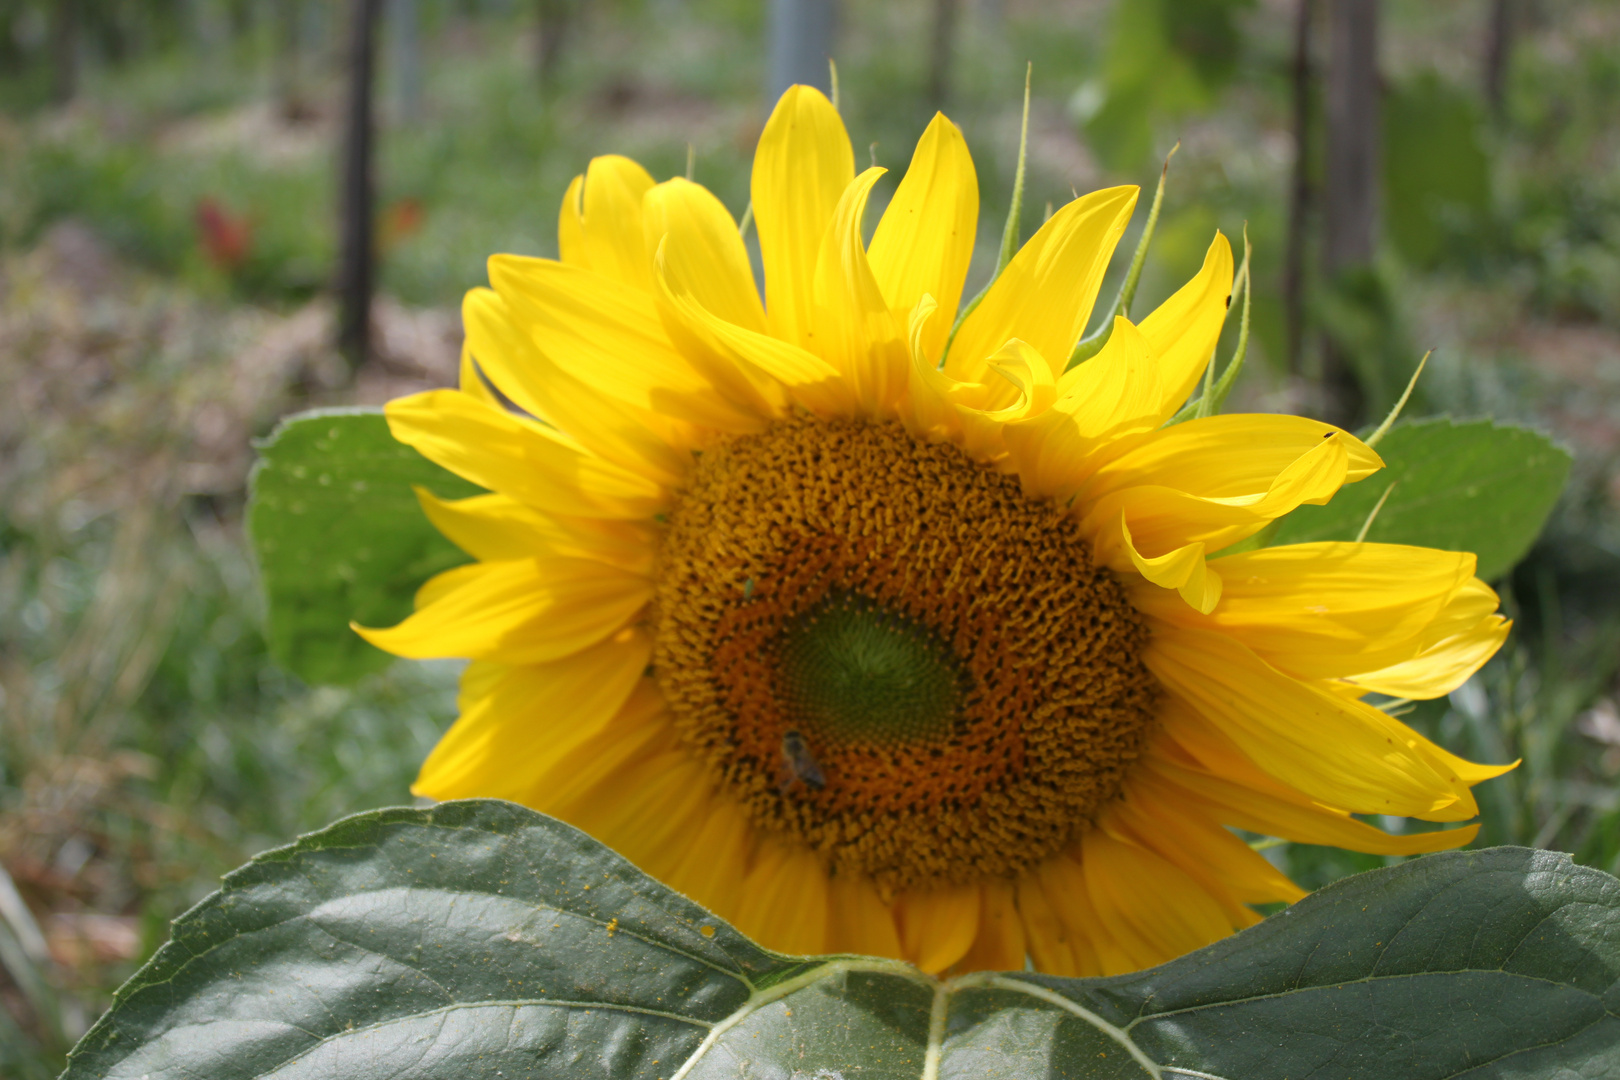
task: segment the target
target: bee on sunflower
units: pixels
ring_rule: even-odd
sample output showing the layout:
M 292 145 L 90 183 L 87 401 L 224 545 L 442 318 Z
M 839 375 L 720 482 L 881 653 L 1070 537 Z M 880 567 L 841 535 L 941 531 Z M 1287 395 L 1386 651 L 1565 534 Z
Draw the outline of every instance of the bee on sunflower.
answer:
M 907 959 L 927 971 L 1035 968 L 1064 976 L 1114 974 L 1157 964 L 1259 920 L 1253 905 L 1297 900 L 1303 892 L 1228 828 L 1372 853 L 1415 854 L 1467 844 L 1479 826 L 1391 835 L 1355 814 L 1462 823 L 1478 813 L 1470 787 L 1506 770 L 1462 761 L 1361 698 L 1432 698 L 1456 688 L 1498 648 L 1509 629 L 1470 554 L 1372 543 L 1319 543 L 1222 553 L 1304 503 L 1318 504 L 1382 466 L 1376 452 L 1349 433 L 1294 415 L 1214 415 L 1168 425 L 1209 366 L 1235 282 L 1230 244 L 1218 232 L 1197 275 L 1138 324 L 1118 316 L 1101 351 L 1070 364 L 1138 192 L 1129 186 L 1097 191 L 1060 207 L 958 321 L 979 213 L 976 174 L 961 133 L 941 115 L 928 126 L 868 245 L 861 222 L 880 168 L 858 174 L 839 113 L 817 90 L 795 86 L 776 105 L 754 157 L 751 200 L 764 267 L 763 302 L 737 222 L 709 191 L 682 178 L 659 183 L 625 157 L 597 157 L 562 200 L 559 260 L 497 255 L 463 307 L 469 354 L 460 388 L 411 395 L 386 408 L 393 435 L 490 493 L 452 502 L 421 494 L 429 519 L 477 561 L 432 578 L 399 626 L 359 632 L 401 657 L 468 657 L 457 720 L 425 762 L 414 791 L 430 798 L 505 797 L 574 824 L 772 948 L 791 953 L 850 952 Z

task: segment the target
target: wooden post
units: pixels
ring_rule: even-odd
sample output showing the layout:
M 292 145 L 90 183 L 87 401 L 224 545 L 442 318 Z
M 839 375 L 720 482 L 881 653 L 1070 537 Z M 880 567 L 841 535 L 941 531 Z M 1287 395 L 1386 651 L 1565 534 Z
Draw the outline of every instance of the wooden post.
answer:
M 272 7 L 274 53 L 272 83 L 277 108 L 283 120 L 290 122 L 302 119 L 306 108 L 302 93 L 301 0 L 281 0 Z
M 1380 107 L 1377 62 L 1378 0 L 1329 0 L 1329 56 L 1326 93 L 1327 144 L 1324 189 L 1322 261 L 1325 281 L 1330 286 L 1347 271 L 1372 264 L 1378 233 L 1378 204 Z M 1341 344 L 1330 339 L 1324 342 L 1320 410 L 1322 418 L 1346 428 L 1361 422 L 1366 399 L 1350 358 Z
M 825 92 L 830 92 L 829 59 L 832 53 L 836 20 L 836 0 L 770 0 L 768 12 L 768 76 L 769 108 L 792 84 L 814 85 Z
M 1292 73 L 1292 95 L 1294 158 L 1290 185 L 1286 248 L 1282 288 L 1286 326 L 1286 355 L 1289 372 L 1296 375 L 1302 373 L 1305 324 L 1305 270 L 1306 244 L 1311 195 L 1309 163 L 1311 131 L 1311 35 L 1314 0 L 1296 0 Z
M 372 171 L 373 139 L 372 93 L 374 78 L 375 31 L 381 0 L 352 0 L 348 64 L 348 100 L 343 139 L 340 235 L 339 298 L 339 346 L 353 371 L 366 361 L 370 347 L 370 313 L 374 279 L 374 188 Z
M 1492 118 L 1500 121 L 1504 107 L 1506 75 L 1511 54 L 1514 24 L 1512 0 L 1491 0 L 1485 43 L 1483 73 L 1484 93 Z
M 574 19 L 574 0 L 536 0 L 537 29 L 537 50 L 535 56 L 537 75 L 542 90 L 549 90 L 555 83 L 557 66 L 563 45 L 571 30 Z
M 52 71 L 52 100 L 57 104 L 65 104 L 76 95 L 78 79 L 79 45 L 79 0 L 56 0 L 52 5 L 49 25 Z
M 934 0 L 934 18 L 930 60 L 930 73 L 928 89 L 928 103 L 934 110 L 944 110 L 949 99 L 951 66 L 960 6 L 960 0 Z

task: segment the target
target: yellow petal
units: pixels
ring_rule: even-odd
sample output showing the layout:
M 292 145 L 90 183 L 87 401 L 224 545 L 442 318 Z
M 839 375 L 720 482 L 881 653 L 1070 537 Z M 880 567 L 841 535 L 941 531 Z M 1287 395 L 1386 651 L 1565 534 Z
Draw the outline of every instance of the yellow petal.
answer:
M 726 797 L 716 794 L 710 798 L 706 816 L 687 839 L 681 857 L 665 878 L 668 883 L 703 906 L 722 915 L 734 911 L 739 902 L 757 829 L 741 808 Z
M 1058 389 L 1051 373 L 1051 365 L 1036 349 L 1020 339 L 1012 338 L 988 361 L 990 370 L 1013 385 L 1020 398 L 1016 404 L 986 414 L 1000 424 L 1010 423 L 1049 409 L 1057 398 Z
M 953 967 L 959 972 L 1022 970 L 1025 965 L 1027 947 L 1024 924 L 1019 914 L 1013 881 L 998 879 L 987 879 L 980 884 L 979 922 L 976 936 L 969 950 Z
M 1194 420 L 1146 435 L 1105 445 L 1095 457 L 1096 473 L 1085 486 L 1081 497 L 1094 500 L 1126 488 L 1145 485 L 1171 487 L 1206 498 L 1241 498 L 1269 488 L 1279 474 L 1339 430 L 1330 425 L 1302 417 L 1277 414 L 1230 414 Z M 1348 455 L 1345 483 L 1359 481 L 1383 466 L 1382 460 L 1360 440 L 1343 432 L 1338 434 Z
M 870 879 L 856 872 L 837 872 L 829 878 L 829 924 L 827 948 L 832 952 L 901 959 L 904 955 L 891 905 L 885 902 Z
M 1061 375 L 1071 351 L 1086 326 L 1110 257 L 1128 222 L 1139 192 L 1135 186 L 1124 186 L 1094 192 L 1064 205 L 1017 253 L 976 309 L 963 321 L 945 366 L 956 379 L 981 382 L 986 362 L 1010 338 L 1018 336 L 1054 364 L 1054 377 Z
M 1132 565 L 1146 580 L 1163 589 L 1176 589 L 1183 601 L 1198 613 L 1207 614 L 1217 605 L 1222 595 L 1223 583 L 1221 575 L 1210 568 L 1205 560 L 1203 543 L 1195 542 L 1153 558 L 1143 557 L 1134 544 L 1123 514 L 1118 526 L 1122 546 Z M 1140 595 L 1148 595 L 1146 589 Z
M 1117 315 L 1109 340 L 1094 358 L 1066 373 L 1058 383 L 1056 408 L 1072 416 L 1080 436 L 1093 440 L 1155 429 L 1162 421 L 1157 408 L 1161 393 L 1158 368 L 1148 339 L 1126 318 Z
M 457 388 L 462 392 L 492 406 L 499 407 L 499 402 L 480 373 L 469 347 L 464 342 L 461 354 Z
M 905 958 L 925 972 L 936 974 L 954 965 L 968 952 L 978 932 L 981 900 L 979 886 L 975 883 L 905 891 L 897 895 L 895 902 L 899 932 Z
M 565 819 L 620 854 L 654 877 L 662 879 L 678 865 L 688 842 L 705 816 L 710 802 L 710 788 L 703 764 L 683 747 L 622 765 L 602 788 L 566 808 Z
M 550 557 L 478 564 L 460 569 L 464 574 L 455 590 L 440 596 L 396 626 L 384 629 L 354 627 L 365 639 L 383 650 L 414 659 L 443 658 L 483 659 L 515 664 L 541 663 L 573 655 L 621 630 L 652 597 L 651 581 L 597 561 Z
M 750 380 L 734 393 L 753 392 L 756 396 L 755 410 L 763 415 L 777 415 L 788 400 L 823 416 L 847 415 L 855 407 L 851 389 L 841 373 L 824 360 L 792 343 L 721 320 L 698 303 L 695 297 L 676 293 L 661 272 L 658 278 L 661 314 L 689 356 L 704 355 L 708 371 L 727 364 Z M 779 403 L 769 387 L 785 391 L 786 397 Z M 660 270 L 668 256 L 667 250 L 659 255 Z
M 1082 886 L 1075 892 L 1065 883 L 1049 886 L 1046 876 L 1053 859 L 1049 859 L 1022 876 L 1015 882 L 1015 897 L 1026 940 L 1028 953 L 1036 969 L 1044 973 L 1065 977 L 1089 977 L 1103 974 L 1103 966 L 1087 938 L 1091 928 L 1077 934 L 1059 912 L 1061 907 L 1072 916 L 1073 901 L 1078 897 L 1089 914 L 1089 900 L 1084 898 L 1083 878 L 1076 878 Z
M 583 264 L 599 274 L 631 287 L 647 291 L 651 285 L 651 264 L 643 237 L 642 203 L 644 194 L 654 185 L 653 178 L 636 162 L 618 155 L 606 155 L 592 159 L 584 178 L 579 233 L 582 242 Z M 565 197 L 564 214 L 568 213 L 568 201 Z
M 734 325 L 709 313 L 691 292 L 677 289 L 679 279 L 689 276 L 679 268 L 685 256 L 678 252 L 672 253 L 667 239 L 655 254 L 655 302 L 666 332 L 677 349 L 729 404 L 742 413 L 764 419 L 776 418 L 785 410 L 788 400 L 780 384 L 758 373 L 756 367 L 743 361 L 717 337 L 716 328 Z M 737 333 L 749 333 L 738 326 Z
M 413 489 L 424 512 L 439 532 L 464 551 L 482 561 L 502 561 L 545 555 L 598 559 L 637 573 L 651 574 L 657 538 L 647 525 L 636 522 L 565 518 L 542 514 L 508 496 L 496 494 L 475 496 L 459 500 L 441 500 L 421 487 Z
M 868 252 L 870 266 L 883 295 L 901 325 L 909 325 L 912 311 L 923 296 L 929 294 L 940 309 L 941 317 L 929 325 L 920 342 L 923 357 L 937 365 L 956 315 L 977 232 L 979 197 L 975 170 L 961 131 L 943 115 L 937 112 L 917 145 L 908 168 L 875 231 Z
M 1155 427 L 1171 416 L 1188 398 L 1212 358 L 1227 314 L 1233 282 L 1233 256 L 1227 239 L 1217 231 L 1199 273 L 1144 319 L 1139 327 L 1148 341 L 1158 369 L 1158 396 Z
M 1375 692 L 1398 698 L 1425 700 L 1442 696 L 1458 688 L 1492 657 L 1505 641 L 1512 624 L 1500 616 L 1490 615 L 1470 630 L 1445 639 L 1423 650 L 1418 656 L 1375 671 L 1357 674 L 1345 680 L 1363 692 Z
M 734 919 L 737 928 L 769 949 L 794 955 L 816 955 L 825 952 L 828 920 L 828 873 L 815 852 L 799 844 L 772 839 L 761 843 L 741 889 Z
M 590 271 L 550 260 L 498 254 L 489 260 L 489 275 L 495 290 L 506 301 L 513 322 L 529 334 L 548 361 L 600 394 L 688 424 L 719 431 L 738 432 L 757 430 L 763 422 L 730 406 L 669 340 L 651 295 Z
M 1344 677 L 1369 668 L 1411 659 L 1420 651 L 1427 628 L 1438 618 L 1451 595 L 1473 577 L 1474 555 L 1417 547 L 1363 543 L 1314 543 L 1262 549 L 1220 558 L 1211 563 L 1227 584 L 1218 609 L 1201 617 L 1146 591 L 1132 595 L 1144 613 L 1183 625 L 1219 629 L 1237 638 L 1278 669 L 1301 679 Z
M 585 178 L 583 174 L 574 176 L 566 191 L 559 211 L 558 227 L 559 259 L 566 264 L 587 270 L 591 269 L 584 233 L 584 220 L 583 197 Z
M 565 821 L 573 821 L 576 810 L 589 808 L 600 802 L 615 802 L 622 789 L 617 778 L 639 763 L 666 755 L 679 746 L 673 726 L 669 722 L 666 704 L 653 679 L 642 679 L 636 683 L 627 702 L 607 723 L 578 742 L 573 748 L 554 757 L 519 802 Z
M 1027 417 L 1012 418 L 1001 436 L 1026 492 L 1034 496 L 1061 497 L 1074 493 L 1097 466 L 1099 448 L 1156 427 L 1160 421 L 1152 414 L 1159 396 L 1156 369 L 1146 338 L 1126 319 L 1116 317 L 1114 332 L 1097 356 L 1063 375 L 1056 383 L 1052 409 L 1032 411 Z
M 669 497 L 660 484 L 591 454 L 558 432 L 486 404 L 458 391 L 436 390 L 390 401 L 384 409 L 392 435 L 438 464 L 479 485 L 510 496 L 540 510 L 575 517 L 638 519 L 649 517 L 667 507 Z
M 1206 804 L 1222 823 L 1263 835 L 1375 854 L 1413 855 L 1464 846 L 1477 835 L 1480 825 L 1416 833 L 1392 834 L 1357 820 L 1345 811 L 1326 806 L 1264 773 L 1215 728 L 1184 709 L 1178 717 L 1167 720 L 1166 729 L 1174 744 L 1185 744 L 1190 751 L 1183 757 L 1164 752 L 1166 748 L 1144 755 L 1143 767 L 1162 774 L 1188 797 Z
M 678 177 L 649 189 L 644 201 L 645 252 L 650 266 L 662 244 L 666 247 L 664 271 L 673 292 L 691 297 L 714 316 L 748 330 L 763 333 L 766 329 L 764 309 L 757 290 L 748 254 L 734 219 L 719 200 L 704 187 Z
M 899 326 L 872 273 L 863 247 L 861 225 L 871 187 L 885 171 L 874 167 L 864 172 L 847 187 L 825 232 L 815 269 L 813 292 L 815 320 L 804 337 L 805 347 L 845 374 L 861 407 L 873 416 L 885 414 L 905 391 L 909 359 Z
M 599 456 L 669 486 L 680 482 L 688 457 L 658 432 L 666 429 L 641 410 L 595 392 L 544 357 L 531 336 L 517 325 L 503 297 L 489 289 L 472 289 L 463 298 L 462 317 L 469 347 L 487 376 L 518 406 L 571 436 Z
M 506 667 L 488 688 L 462 706 L 461 715 L 429 754 L 411 791 L 438 800 L 475 797 L 521 800 L 548 766 L 603 726 L 622 708 L 650 661 L 651 643 L 646 634 L 632 627 L 563 660 L 545 664 Z
M 1087 832 L 1080 842 L 1080 866 L 1084 873 L 1087 893 L 1098 920 L 1097 933 L 1130 958 L 1128 968 L 1104 958 L 1105 973 L 1110 975 L 1152 966 L 1197 949 L 1228 935 L 1233 929 L 1220 904 L 1183 871 L 1161 857 L 1133 843 L 1127 843 L 1098 828 Z
M 1342 698 L 1276 671 L 1244 646 L 1220 633 L 1174 628 L 1160 622 L 1143 661 L 1170 693 L 1184 701 L 1234 742 L 1264 771 L 1328 804 L 1355 812 L 1413 816 L 1435 821 L 1460 821 L 1475 815 L 1477 808 L 1465 782 L 1441 773 L 1399 735 L 1408 730 L 1372 706 Z
M 1141 768 L 1131 776 L 1126 797 L 1118 801 L 1103 828 L 1123 832 L 1124 836 L 1159 855 L 1199 882 L 1207 893 L 1221 903 L 1232 928 L 1241 928 L 1259 920 L 1246 905 L 1297 901 L 1307 894 L 1258 853 L 1228 830 L 1206 804 L 1191 798 L 1165 775 Z
M 1343 485 L 1348 470 L 1348 436 L 1334 431 L 1272 478 L 1265 489 L 1234 496 L 1212 497 L 1177 488 L 1147 484 L 1115 491 L 1088 503 L 1080 528 L 1092 537 L 1098 560 L 1119 570 L 1131 568 L 1118 524 L 1122 517 L 1126 520 L 1136 549 L 1150 559 L 1201 540 L 1209 551 L 1219 550 L 1263 528 L 1268 522 L 1306 503 L 1323 504 Z
M 1077 969 L 1075 974 L 1085 977 L 1096 977 L 1107 971 L 1129 970 L 1133 967 L 1128 956 L 1102 928 L 1086 886 L 1085 875 L 1080 863 L 1080 846 L 1076 843 L 1039 863 L 1033 871 L 1061 926 Z
M 941 322 L 939 310 L 932 297 L 925 294 L 914 307 L 910 318 L 908 338 L 911 361 L 908 370 L 908 392 L 903 404 L 902 418 L 910 431 L 918 437 L 955 440 L 962 425 L 961 414 L 952 402 L 961 384 L 938 368 L 928 356 L 926 342 L 930 327 Z
M 1048 410 L 1057 393 L 1047 360 L 1025 342 L 1015 338 L 1009 340 L 989 361 L 988 367 L 992 377 L 1003 385 L 998 394 L 984 394 L 985 387 L 958 383 L 914 351 L 912 382 L 923 381 L 922 393 L 933 393 L 940 402 L 949 401 L 955 408 L 947 429 L 959 447 L 971 457 L 987 461 L 1001 456 L 1006 448 L 1005 437 L 1010 425 Z M 1006 403 L 1000 408 L 982 409 L 966 401 L 1002 400 Z M 1011 387 L 1015 394 L 1009 402 L 1006 398 L 1004 387 Z
M 853 154 L 844 125 L 830 102 L 815 88 L 800 85 L 791 87 L 779 100 L 763 132 L 755 153 L 751 186 L 752 202 L 766 279 L 766 307 L 772 333 L 785 340 L 805 347 L 814 322 L 813 278 L 824 234 L 846 188 L 855 176 Z

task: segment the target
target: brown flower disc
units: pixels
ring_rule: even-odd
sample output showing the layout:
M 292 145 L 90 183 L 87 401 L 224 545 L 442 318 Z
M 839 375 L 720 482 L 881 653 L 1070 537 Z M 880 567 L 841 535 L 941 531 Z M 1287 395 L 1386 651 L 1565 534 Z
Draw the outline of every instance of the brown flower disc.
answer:
M 793 419 L 756 434 L 729 439 L 701 454 L 666 524 L 659 551 L 655 668 L 678 730 L 760 828 L 799 837 L 847 870 L 865 871 L 887 887 L 942 884 L 1013 875 L 1066 845 L 1116 795 L 1151 726 L 1156 687 L 1139 659 L 1147 631 L 1114 575 L 1093 563 L 1088 546 L 1056 506 L 1024 495 L 1016 479 L 973 461 L 952 445 L 920 442 L 895 423 Z

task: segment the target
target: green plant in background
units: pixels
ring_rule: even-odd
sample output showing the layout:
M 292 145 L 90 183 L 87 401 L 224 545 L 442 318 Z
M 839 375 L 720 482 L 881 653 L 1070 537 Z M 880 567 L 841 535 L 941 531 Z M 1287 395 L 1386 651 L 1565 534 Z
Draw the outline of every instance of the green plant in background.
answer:
M 1490 162 L 1482 142 L 1483 118 L 1475 101 L 1441 82 L 1437 74 L 1430 71 L 1391 89 L 1384 99 L 1382 118 L 1384 204 L 1388 233 L 1403 259 L 1415 267 L 1434 268 L 1457 240 L 1487 225 L 1491 211 Z
M 1159 126 L 1165 121 L 1211 106 L 1238 70 L 1242 46 L 1238 18 L 1254 5 L 1252 0 L 1144 0 L 1118 5 L 1114 10 L 1110 44 L 1100 80 L 1089 83 L 1078 93 L 1086 134 L 1107 165 L 1122 172 L 1139 168 L 1152 153 Z

